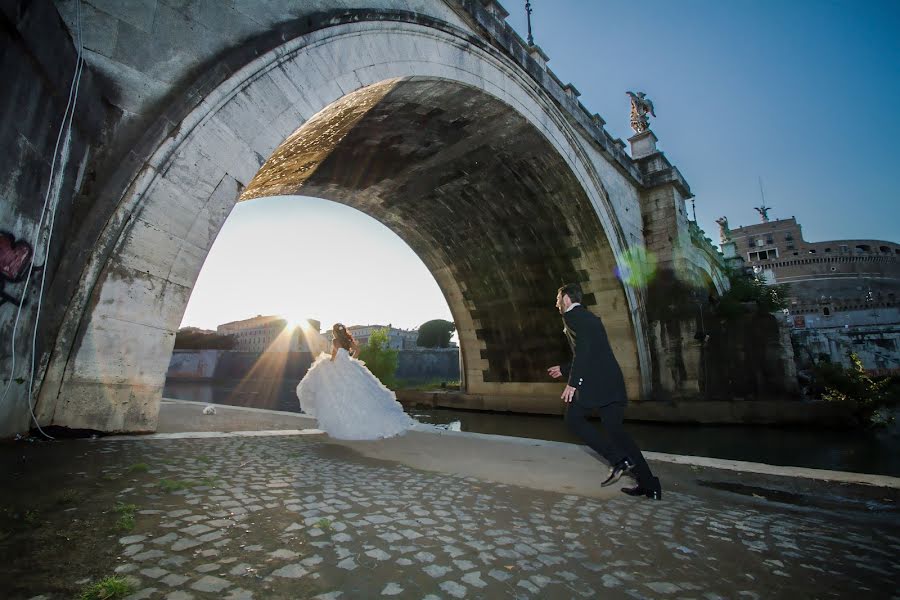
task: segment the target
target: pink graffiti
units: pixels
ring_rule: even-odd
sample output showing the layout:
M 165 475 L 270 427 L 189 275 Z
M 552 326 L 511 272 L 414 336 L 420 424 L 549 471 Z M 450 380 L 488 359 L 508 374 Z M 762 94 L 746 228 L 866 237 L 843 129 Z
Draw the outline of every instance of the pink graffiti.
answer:
M 18 281 L 24 274 L 25 269 L 32 254 L 32 250 L 29 244 L 23 241 L 15 242 L 12 235 L 5 233 L 0 233 L 0 276 L 9 281 Z
M 0 306 L 7 301 L 18 305 L 20 300 L 10 295 L 3 290 L 6 283 L 18 283 L 25 278 L 33 253 L 32 247 L 26 242 L 22 240 L 16 241 L 13 235 L 5 232 L 0 232 Z M 32 273 L 39 272 L 42 267 L 33 267 Z

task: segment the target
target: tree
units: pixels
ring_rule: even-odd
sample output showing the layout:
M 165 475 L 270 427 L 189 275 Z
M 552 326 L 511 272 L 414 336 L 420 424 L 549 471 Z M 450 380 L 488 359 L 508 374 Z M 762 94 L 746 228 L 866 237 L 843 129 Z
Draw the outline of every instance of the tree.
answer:
M 821 398 L 830 401 L 850 402 L 855 406 L 858 420 L 864 425 L 873 426 L 889 424 L 893 419 L 881 410 L 894 405 L 887 390 L 891 382 L 890 378 L 874 379 L 866 372 L 862 363 L 857 354 L 849 352 L 850 367 L 846 369 L 828 362 L 817 365 L 816 372 L 817 378 L 825 390 Z
M 370 335 L 367 345 L 361 348 L 359 358 L 366 363 L 367 368 L 387 387 L 393 388 L 396 382 L 395 377 L 398 365 L 398 351 L 389 347 L 389 331 L 385 328 L 375 331 Z
M 449 347 L 450 339 L 456 328 L 453 322 L 441 319 L 436 319 L 427 322 L 421 325 L 418 331 L 417 346 L 431 348 L 445 348 Z
M 784 284 L 776 285 L 767 285 L 760 279 L 746 272 L 739 270 L 729 270 L 728 275 L 730 287 L 718 301 L 716 310 L 719 315 L 726 318 L 733 318 L 747 311 L 745 307 L 755 304 L 758 311 L 768 313 L 782 310 L 788 306 L 788 285 Z
M 219 349 L 226 350 L 233 349 L 235 342 L 234 337 L 229 335 L 221 335 L 214 333 L 207 333 L 200 331 L 189 329 L 176 331 L 174 349 Z

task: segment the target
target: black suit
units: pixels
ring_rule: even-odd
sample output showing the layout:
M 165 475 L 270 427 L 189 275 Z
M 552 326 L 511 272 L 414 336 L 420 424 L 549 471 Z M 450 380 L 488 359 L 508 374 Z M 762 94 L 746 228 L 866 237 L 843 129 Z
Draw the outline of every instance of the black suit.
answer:
M 623 427 L 624 410 L 627 400 L 624 379 L 619 365 L 614 355 L 601 319 L 579 304 L 564 314 L 565 331 L 573 351 L 571 364 L 561 366 L 561 370 L 568 379 L 568 384 L 576 389 L 573 401 L 569 405 L 564 419 L 570 429 L 585 441 L 587 445 L 604 457 L 612 466 L 627 458 L 635 465 L 634 474 L 639 485 L 646 487 L 658 485 L 638 446 Z M 605 438 L 587 419 L 593 408 L 600 414 L 602 426 L 606 434 Z

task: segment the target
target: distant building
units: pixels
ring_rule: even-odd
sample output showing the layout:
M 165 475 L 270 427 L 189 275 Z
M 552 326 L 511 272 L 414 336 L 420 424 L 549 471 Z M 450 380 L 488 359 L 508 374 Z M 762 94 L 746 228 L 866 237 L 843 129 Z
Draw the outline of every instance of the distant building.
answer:
M 270 352 L 311 352 L 315 353 L 323 350 L 327 345 L 319 332 L 320 322 L 309 320 L 310 328 L 291 327 L 285 318 L 277 316 L 265 316 L 259 315 L 252 318 L 223 324 L 217 327 L 217 334 L 234 336 L 235 342 L 234 351 L 259 353 Z
M 209 334 L 215 334 L 218 333 L 214 330 L 204 329 L 192 326 L 187 326 L 178 329 L 178 333 L 186 333 Z
M 810 242 L 803 239 L 801 227 L 793 217 L 733 229 L 728 233 L 734 250 L 728 253 L 723 243 L 723 253 L 737 256 L 768 284 L 790 284 L 790 315 L 798 317 L 795 327 L 829 327 L 897 323 L 900 319 L 898 309 L 900 297 L 900 244 L 881 240 L 842 240 Z
M 896 373 L 900 365 L 898 342 L 900 327 L 900 243 L 879 240 L 862 239 L 809 242 L 803 238 L 801 225 L 794 218 L 770 220 L 764 215 L 762 222 L 729 230 L 725 219 L 720 219 L 723 254 L 731 264 L 750 268 L 768 285 L 789 284 L 788 294 L 789 306 L 785 315 L 786 324 L 791 327 L 795 345 L 802 342 L 803 350 L 814 358 L 823 354 L 828 355 L 832 361 L 846 363 L 846 353 L 851 350 L 859 354 L 869 369 Z
M 417 346 L 418 330 L 406 330 L 394 328 L 390 325 L 386 326 L 378 325 L 368 325 L 364 326 L 352 326 L 348 328 L 360 345 L 367 345 L 372 333 L 381 329 L 388 329 L 389 347 L 398 350 L 415 349 Z
M 389 329 L 389 348 L 399 350 L 413 350 L 417 348 L 418 330 L 407 330 L 394 328 L 390 325 L 355 325 L 347 327 L 348 330 L 361 346 L 367 345 L 372 333 L 378 330 L 385 329 Z M 333 331 L 329 330 L 323 333 L 328 344 L 331 344 L 333 337 Z

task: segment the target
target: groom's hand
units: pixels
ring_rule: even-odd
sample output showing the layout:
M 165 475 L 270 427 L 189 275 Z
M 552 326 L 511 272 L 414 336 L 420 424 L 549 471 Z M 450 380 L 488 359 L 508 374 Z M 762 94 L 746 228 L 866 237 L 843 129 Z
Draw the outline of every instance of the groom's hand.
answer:
M 574 394 L 576 390 L 573 386 L 567 385 L 564 390 L 561 396 L 565 403 L 571 403 L 573 399 Z
M 561 367 L 558 365 L 550 367 L 547 371 L 548 373 L 554 379 L 562 377 Z

